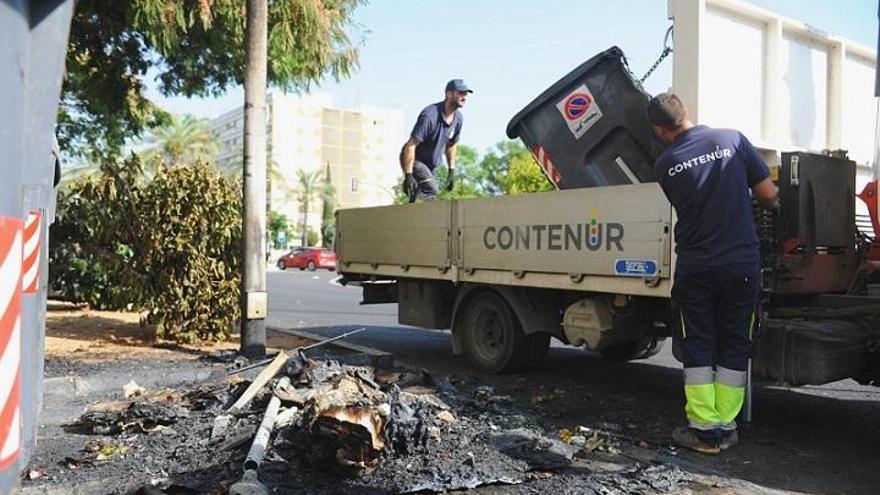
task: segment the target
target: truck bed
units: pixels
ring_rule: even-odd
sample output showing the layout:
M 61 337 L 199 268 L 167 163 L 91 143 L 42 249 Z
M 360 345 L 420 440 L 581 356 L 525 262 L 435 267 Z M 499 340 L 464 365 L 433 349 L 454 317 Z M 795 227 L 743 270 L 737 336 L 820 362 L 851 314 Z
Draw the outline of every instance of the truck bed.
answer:
M 337 250 L 341 272 L 349 279 L 372 280 L 408 278 L 599 292 L 664 297 L 669 297 L 673 262 L 671 251 L 673 212 L 657 183 L 559 191 L 504 197 L 448 201 L 341 210 L 337 214 Z

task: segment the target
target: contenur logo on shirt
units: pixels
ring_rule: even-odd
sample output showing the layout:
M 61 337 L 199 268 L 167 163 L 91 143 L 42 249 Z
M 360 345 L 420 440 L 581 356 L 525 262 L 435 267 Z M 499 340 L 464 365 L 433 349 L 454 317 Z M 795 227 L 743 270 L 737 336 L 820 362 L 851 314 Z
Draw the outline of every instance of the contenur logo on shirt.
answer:
M 715 151 L 710 153 L 698 155 L 698 156 L 683 161 L 669 168 L 667 174 L 672 177 L 683 171 L 697 166 L 715 161 L 724 158 L 728 158 L 732 156 L 732 150 L 728 148 L 721 148 L 720 146 L 716 146 Z

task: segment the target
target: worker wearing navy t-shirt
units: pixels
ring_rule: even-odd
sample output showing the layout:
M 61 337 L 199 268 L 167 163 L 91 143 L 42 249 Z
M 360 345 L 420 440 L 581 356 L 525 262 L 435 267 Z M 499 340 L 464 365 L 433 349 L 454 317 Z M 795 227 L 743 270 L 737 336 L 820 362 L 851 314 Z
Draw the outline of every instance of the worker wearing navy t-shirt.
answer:
M 716 454 L 738 442 L 735 419 L 743 405 L 748 361 L 756 320 L 755 312 L 760 290 L 760 268 L 759 245 L 753 218 L 752 197 L 764 208 L 775 208 L 779 200 L 766 163 L 745 136 L 736 130 L 718 129 L 693 124 L 684 105 L 675 94 L 665 93 L 652 98 L 647 106 L 648 117 L 656 135 L 669 145 L 656 160 L 654 171 L 660 185 L 676 212 L 675 238 L 677 258 L 672 295 L 674 308 L 673 337 L 678 356 L 684 367 L 685 411 L 689 425 L 673 431 L 673 440 L 679 445 L 707 454 Z
M 420 113 L 409 138 L 401 150 L 400 159 L 404 174 L 403 190 L 411 203 L 417 199 L 426 200 L 434 200 L 439 190 L 436 179 L 436 169 L 441 165 L 445 154 L 448 170 L 446 188 L 451 191 L 454 187 L 455 173 L 456 146 L 460 136 L 464 117 L 459 109 L 463 107 L 469 94 L 474 92 L 460 79 L 453 79 L 446 84 L 444 100 L 426 107 Z

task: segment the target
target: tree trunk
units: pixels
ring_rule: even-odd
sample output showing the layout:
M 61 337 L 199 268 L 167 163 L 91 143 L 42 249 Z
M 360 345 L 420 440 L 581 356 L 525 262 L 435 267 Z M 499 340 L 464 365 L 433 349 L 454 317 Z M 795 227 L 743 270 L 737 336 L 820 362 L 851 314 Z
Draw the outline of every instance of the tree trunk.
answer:
M 327 161 L 324 177 L 324 183 L 321 190 L 322 194 L 322 208 L 321 231 L 321 241 L 322 247 L 330 247 L 332 244 L 329 234 L 329 228 L 335 222 L 333 189 L 331 175 L 330 165 Z
M 306 247 L 308 242 L 308 227 L 309 201 L 309 197 L 310 191 L 308 191 L 303 201 L 303 206 L 304 210 L 302 231 L 301 240 L 302 247 Z
M 265 356 L 266 336 L 265 328 L 266 306 L 266 153 L 266 123 L 267 37 L 268 8 L 267 0 L 247 0 L 246 13 L 246 59 L 244 83 L 245 93 L 244 116 L 243 183 L 243 254 L 241 334 L 241 352 L 250 357 L 261 357 Z

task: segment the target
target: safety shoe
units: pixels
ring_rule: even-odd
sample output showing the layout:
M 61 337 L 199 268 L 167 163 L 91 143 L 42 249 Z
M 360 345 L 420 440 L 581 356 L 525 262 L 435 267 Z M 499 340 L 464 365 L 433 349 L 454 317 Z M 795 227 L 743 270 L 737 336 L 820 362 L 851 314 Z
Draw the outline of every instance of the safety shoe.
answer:
M 723 451 L 738 444 L 739 440 L 737 430 L 730 430 L 729 432 L 725 431 L 719 444 L 719 448 Z
M 721 451 L 720 446 L 710 444 L 702 440 L 693 428 L 679 427 L 673 431 L 672 436 L 674 442 L 678 445 L 703 454 L 710 455 L 718 455 Z

